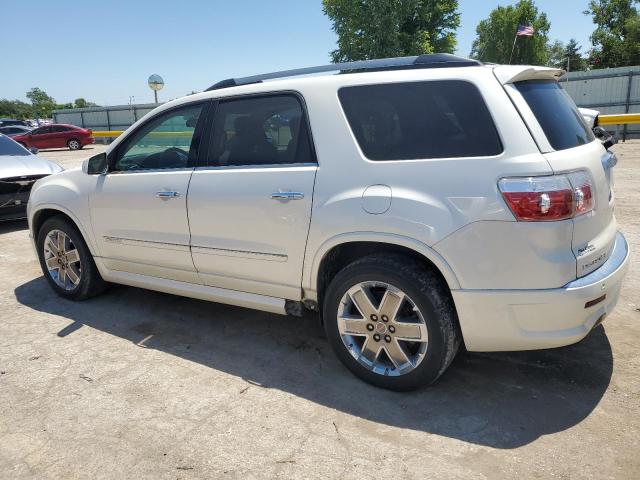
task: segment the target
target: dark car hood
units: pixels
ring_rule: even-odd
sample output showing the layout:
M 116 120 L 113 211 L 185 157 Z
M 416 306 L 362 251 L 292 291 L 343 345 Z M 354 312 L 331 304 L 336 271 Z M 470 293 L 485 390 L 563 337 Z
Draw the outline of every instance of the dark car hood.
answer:
M 0 157 L 0 178 L 9 178 L 22 176 L 41 175 L 47 175 L 60 172 L 64 169 L 54 162 L 45 159 L 36 155 L 20 156 L 8 156 L 4 155 Z

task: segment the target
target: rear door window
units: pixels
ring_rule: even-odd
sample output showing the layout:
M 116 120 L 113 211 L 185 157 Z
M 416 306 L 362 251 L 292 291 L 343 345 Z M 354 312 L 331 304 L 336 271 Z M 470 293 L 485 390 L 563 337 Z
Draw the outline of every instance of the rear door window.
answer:
M 516 88 L 525 100 L 533 113 L 545 134 L 551 146 L 556 150 L 564 150 L 588 143 L 594 140 L 594 135 L 585 123 L 575 104 L 564 89 L 554 80 L 530 80 L 514 83 Z
M 503 150 L 494 122 L 478 89 L 469 82 L 457 80 L 444 80 L 345 87 L 339 90 L 339 98 L 353 133 L 365 156 L 371 160 L 396 160 L 492 156 L 500 154 Z
M 315 157 L 311 145 L 306 116 L 300 100 L 294 94 L 276 94 L 221 100 L 216 111 L 209 155 L 209 166 L 249 166 L 315 163 Z

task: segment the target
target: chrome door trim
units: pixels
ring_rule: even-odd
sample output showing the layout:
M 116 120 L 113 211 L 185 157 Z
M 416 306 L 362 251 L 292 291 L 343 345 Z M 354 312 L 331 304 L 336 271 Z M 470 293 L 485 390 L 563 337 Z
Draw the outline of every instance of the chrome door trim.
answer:
M 107 176 L 112 175 L 140 174 L 143 173 L 161 173 L 165 172 L 170 173 L 191 172 L 197 167 L 177 167 L 175 168 L 165 168 L 143 169 L 121 170 L 113 170 L 106 173 Z
M 164 249 L 178 251 L 189 252 L 189 245 L 155 241 L 109 236 L 103 236 L 103 240 L 106 242 L 123 245 L 134 246 L 139 246 L 143 247 Z
M 288 260 L 288 256 L 284 254 L 280 254 L 260 252 L 239 250 L 211 247 L 207 247 L 192 245 L 191 248 L 192 253 L 196 253 L 208 255 L 214 255 L 231 257 L 246 258 L 261 260 L 281 262 L 285 262 Z
M 195 167 L 196 172 L 210 171 L 243 170 L 253 170 L 251 171 L 266 169 L 264 170 L 281 169 L 285 169 L 289 170 L 292 169 L 309 170 L 318 168 L 318 164 L 309 162 L 304 163 L 276 164 L 254 165 L 236 165 L 214 166 L 205 166 Z

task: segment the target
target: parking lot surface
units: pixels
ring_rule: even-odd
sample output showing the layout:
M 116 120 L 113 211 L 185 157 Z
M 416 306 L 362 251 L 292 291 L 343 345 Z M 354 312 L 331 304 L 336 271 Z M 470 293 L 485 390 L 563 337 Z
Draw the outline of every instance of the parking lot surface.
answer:
M 60 299 L 46 284 L 32 251 L 25 222 L 0 223 L 0 478 L 354 478 L 553 478 L 640 479 L 640 272 L 636 252 L 640 252 L 640 141 L 614 146 L 619 158 L 616 175 L 616 215 L 634 256 L 616 311 L 581 343 L 564 348 L 534 352 L 478 354 L 461 353 L 436 385 L 411 393 L 395 393 L 371 387 L 349 374 L 333 356 L 316 319 L 280 316 L 125 287 L 114 287 L 104 295 L 80 304 Z M 44 151 L 40 154 L 69 168 L 105 148 L 96 144 L 79 152 Z

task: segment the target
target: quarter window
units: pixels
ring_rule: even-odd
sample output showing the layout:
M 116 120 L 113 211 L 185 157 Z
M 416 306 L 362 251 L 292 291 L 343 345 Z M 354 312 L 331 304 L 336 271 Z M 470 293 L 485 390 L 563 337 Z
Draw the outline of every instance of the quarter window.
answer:
M 241 166 L 306 163 L 315 161 L 310 145 L 306 118 L 299 100 L 294 94 L 265 96 L 220 101 L 216 113 L 208 164 L 218 166 Z
M 346 87 L 339 90 L 339 98 L 353 133 L 365 156 L 372 160 L 396 160 L 488 156 L 499 155 L 502 151 L 502 145 L 489 111 L 477 88 L 469 82 L 456 80 L 413 82 Z
M 119 149 L 114 170 L 121 171 L 178 168 L 185 168 L 190 164 L 189 160 L 194 158 L 197 148 L 194 141 L 194 134 L 202 109 L 202 105 L 190 105 L 190 106 L 170 111 L 155 118 L 135 132 L 129 140 Z

